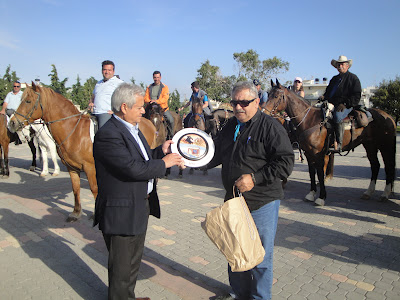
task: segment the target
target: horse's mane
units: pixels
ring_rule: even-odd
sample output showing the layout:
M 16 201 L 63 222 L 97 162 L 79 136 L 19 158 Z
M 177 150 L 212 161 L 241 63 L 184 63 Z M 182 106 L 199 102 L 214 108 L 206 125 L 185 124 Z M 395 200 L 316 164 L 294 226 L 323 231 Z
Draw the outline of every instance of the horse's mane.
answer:
M 69 111 L 73 114 L 75 114 L 79 113 L 79 111 L 73 103 L 72 101 L 64 97 L 64 96 L 50 88 L 46 87 L 38 87 L 40 95 L 41 95 L 42 99 L 49 103 L 55 103 L 56 100 L 62 102 L 62 109 L 68 111 Z M 25 90 L 24 93 L 26 93 L 33 97 L 35 92 L 33 88 L 28 86 Z

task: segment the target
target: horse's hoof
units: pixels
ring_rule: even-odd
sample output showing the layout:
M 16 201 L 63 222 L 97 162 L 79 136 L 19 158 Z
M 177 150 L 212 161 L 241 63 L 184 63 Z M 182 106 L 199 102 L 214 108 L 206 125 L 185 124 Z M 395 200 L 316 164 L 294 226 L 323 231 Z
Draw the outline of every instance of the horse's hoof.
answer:
M 55 177 L 59 175 L 59 173 L 53 173 L 51 176 Z
M 74 216 L 68 216 L 68 217 L 66 221 L 66 222 L 70 223 L 75 222 L 79 219 L 78 218 Z
M 360 199 L 364 200 L 368 200 L 372 197 L 371 196 L 365 193 L 363 193 L 363 194 L 360 198 Z
M 43 173 L 42 172 L 39 176 L 44 178 L 44 176 L 45 178 L 47 174 Z
M 74 212 L 72 213 L 71 213 L 68 217 L 66 221 L 69 222 L 69 223 L 78 221 L 81 216 L 81 212 L 78 214 Z
M 320 198 L 316 199 L 314 203 L 315 203 L 316 206 L 324 206 L 325 204 L 325 200 L 324 200 Z
M 378 200 L 378 202 L 387 202 L 388 200 L 388 198 L 383 196 L 381 196 Z
M 311 191 L 305 196 L 304 201 L 314 202 L 315 198 L 315 192 L 313 191 Z
M 181 179 L 183 178 L 183 175 L 178 175 L 178 178 Z
M 35 167 L 34 166 L 30 166 L 29 171 L 33 171 L 31 172 L 35 171 Z
M 9 177 L 9 175 L 2 175 L 2 177 L 0 178 L 4 179 L 8 179 Z

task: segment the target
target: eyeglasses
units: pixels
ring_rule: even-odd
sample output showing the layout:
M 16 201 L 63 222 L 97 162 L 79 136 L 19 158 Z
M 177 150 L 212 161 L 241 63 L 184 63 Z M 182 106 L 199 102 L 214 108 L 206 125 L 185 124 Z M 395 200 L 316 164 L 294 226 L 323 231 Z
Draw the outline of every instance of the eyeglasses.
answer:
M 13 85 L 15 86 L 12 87 L 21 87 L 19 86 Z
M 255 100 L 258 98 L 253 98 L 255 99 L 247 100 L 232 100 L 231 99 L 230 104 L 234 107 L 239 104 L 242 107 L 246 107 Z

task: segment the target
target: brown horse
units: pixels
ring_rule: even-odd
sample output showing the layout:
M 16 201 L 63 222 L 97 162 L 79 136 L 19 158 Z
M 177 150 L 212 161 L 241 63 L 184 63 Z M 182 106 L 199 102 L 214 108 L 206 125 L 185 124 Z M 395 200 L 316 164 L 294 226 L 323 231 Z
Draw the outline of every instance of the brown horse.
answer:
M 17 140 L 17 136 L 9 131 L 7 127 L 7 119 L 6 115 L 0 114 L 0 174 L 2 179 L 6 179 L 9 178 L 9 161 L 8 157 L 9 151 L 9 144 Z M 31 150 L 32 154 L 32 161 L 31 166 L 29 169 L 30 171 L 34 171 L 36 167 L 36 149 L 33 141 L 29 141 L 28 144 Z
M 98 192 L 93 154 L 92 150 L 93 148 L 89 130 L 90 126 L 90 117 L 86 114 L 80 113 L 70 100 L 55 92 L 51 89 L 37 86 L 32 81 L 32 87 L 27 87 L 24 92 L 22 97 L 22 101 L 14 116 L 10 121 L 9 126 L 10 130 L 14 132 L 21 129 L 35 120 L 40 118 L 46 123 L 56 143 L 58 155 L 63 163 L 67 167 L 72 183 L 72 187 L 75 201 L 73 211 L 66 220 L 69 222 L 76 221 L 81 215 L 80 186 L 80 172 L 85 171 L 94 198 L 96 198 Z M 155 138 L 155 129 L 151 122 L 145 122 L 140 128 L 150 145 L 154 144 Z
M 144 117 L 151 122 L 154 126 L 156 130 L 156 139 L 155 144 L 153 148 L 163 144 L 167 139 L 167 130 L 164 118 L 163 117 L 164 111 L 159 104 L 155 103 L 147 104 L 145 111 Z M 182 118 L 175 112 L 172 111 L 170 112 L 174 119 L 174 126 L 173 135 L 183 128 L 182 122 Z M 168 177 L 170 174 L 170 168 L 168 168 L 165 173 L 165 177 Z M 179 168 L 179 177 L 182 177 L 183 170 Z
M 317 188 L 316 189 L 315 173 L 317 173 L 320 187 L 320 193 L 319 198 L 315 200 L 315 204 L 324 206 L 326 197 L 326 191 L 324 181 L 324 163 L 327 157 L 328 139 L 328 131 L 323 125 L 323 116 L 320 108 L 312 107 L 308 104 L 303 99 L 284 87 L 277 81 L 276 86 L 271 80 L 272 86 L 265 109 L 273 114 L 279 111 L 285 110 L 296 126 L 301 147 L 305 153 L 308 163 L 311 182 L 311 191 L 305 198 L 309 201 L 314 201 Z M 380 167 L 379 161 L 377 155 L 379 149 L 385 163 L 386 181 L 386 185 L 379 201 L 387 201 L 392 191 L 395 177 L 395 162 L 396 128 L 395 123 L 392 117 L 386 113 L 378 109 L 369 109 L 374 119 L 367 127 L 354 128 L 345 131 L 343 142 L 343 151 L 349 151 L 362 144 L 367 152 L 367 156 L 370 162 L 372 174 L 370 184 L 368 190 L 363 193 L 362 199 L 369 199 L 375 190 L 376 182 Z
M 223 127 L 227 124 L 228 120 L 234 116 L 233 110 L 223 109 L 218 109 L 213 112 L 213 119 L 216 125 L 216 128 L 218 132 L 222 130 Z

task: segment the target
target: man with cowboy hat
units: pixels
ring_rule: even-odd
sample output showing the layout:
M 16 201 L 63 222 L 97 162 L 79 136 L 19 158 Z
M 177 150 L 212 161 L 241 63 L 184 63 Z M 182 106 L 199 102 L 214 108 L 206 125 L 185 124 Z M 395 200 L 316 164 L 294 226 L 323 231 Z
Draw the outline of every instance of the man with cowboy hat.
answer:
M 327 88 L 324 94 L 321 98 L 334 105 L 335 110 L 334 113 L 334 118 L 335 132 L 337 144 L 337 148 L 330 149 L 331 152 L 337 153 L 341 151 L 344 132 L 344 126 L 343 121 L 348 114 L 352 111 L 354 107 L 358 106 L 361 96 L 361 85 L 358 77 L 347 70 L 352 66 L 352 60 L 341 54 L 337 60 L 332 59 L 331 64 L 334 67 L 338 70 L 339 74 L 335 76 L 331 79 Z

